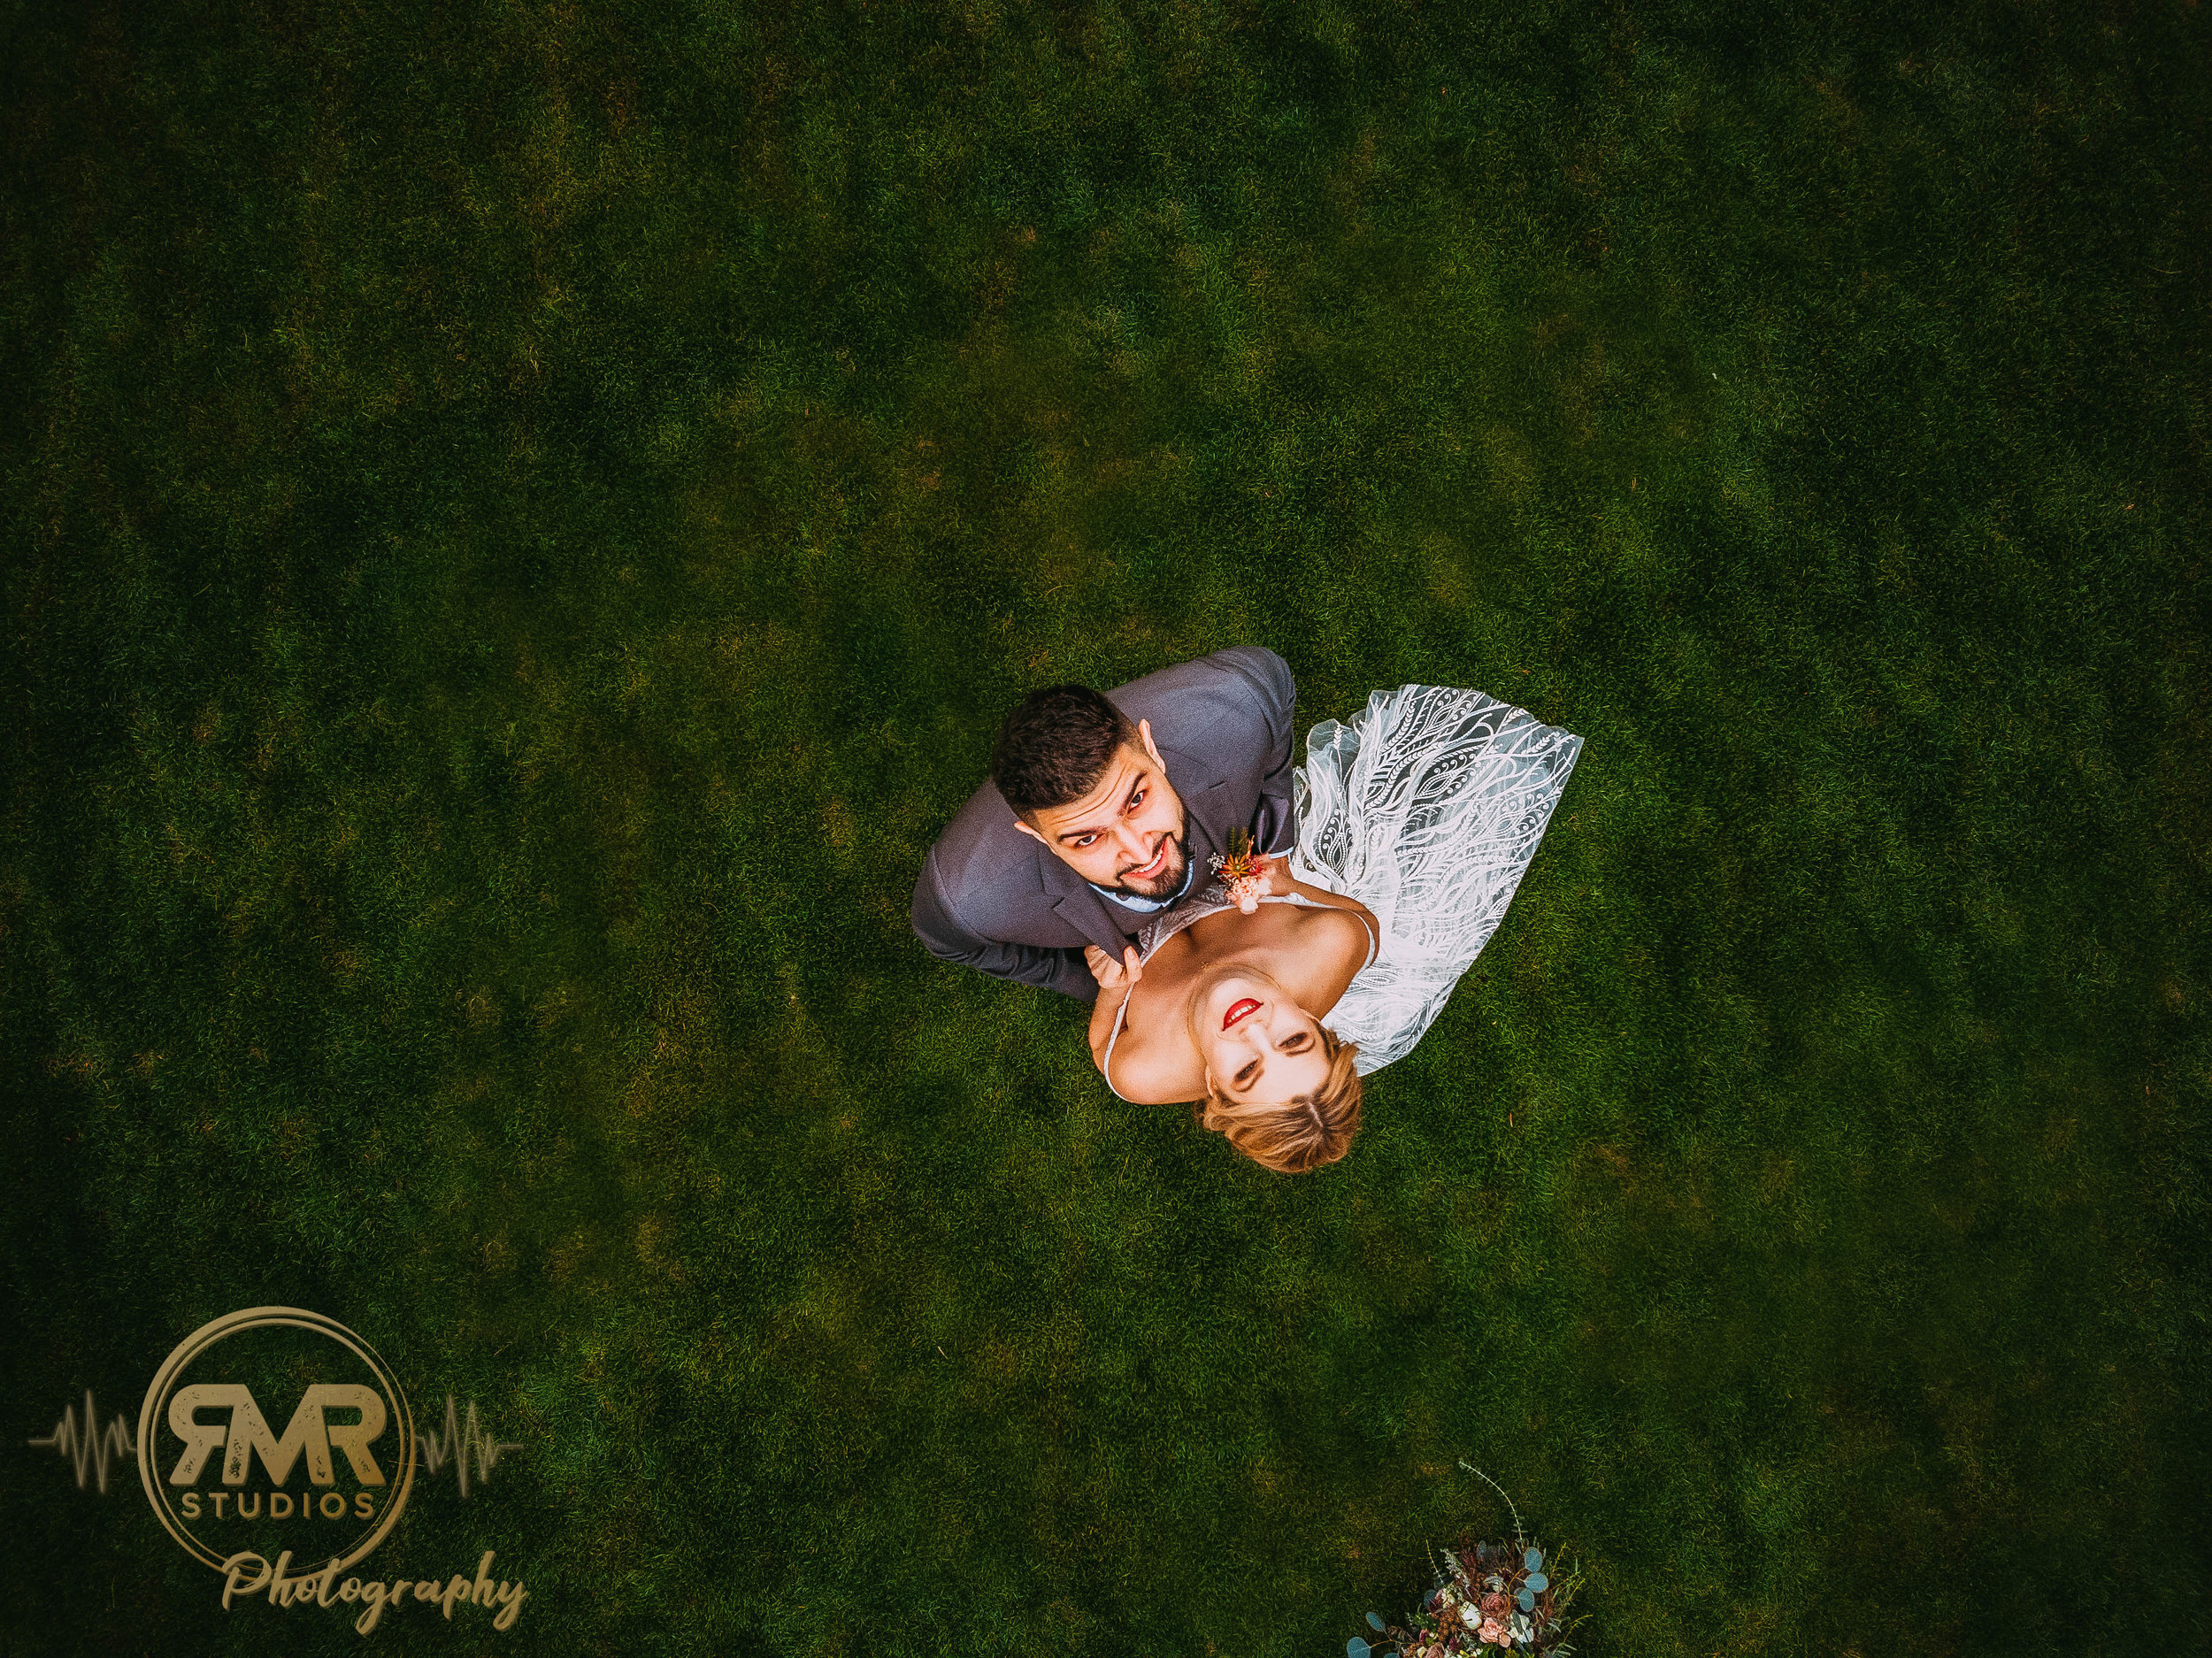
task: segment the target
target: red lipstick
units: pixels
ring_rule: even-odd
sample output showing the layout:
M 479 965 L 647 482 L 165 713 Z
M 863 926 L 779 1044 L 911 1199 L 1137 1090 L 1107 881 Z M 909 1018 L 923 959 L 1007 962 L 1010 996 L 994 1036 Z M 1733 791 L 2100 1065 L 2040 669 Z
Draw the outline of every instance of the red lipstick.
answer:
M 1257 1000 L 1246 998 L 1233 1003 L 1225 1014 L 1222 1027 L 1225 1031 L 1250 1013 L 1257 1010 L 1261 1005 Z

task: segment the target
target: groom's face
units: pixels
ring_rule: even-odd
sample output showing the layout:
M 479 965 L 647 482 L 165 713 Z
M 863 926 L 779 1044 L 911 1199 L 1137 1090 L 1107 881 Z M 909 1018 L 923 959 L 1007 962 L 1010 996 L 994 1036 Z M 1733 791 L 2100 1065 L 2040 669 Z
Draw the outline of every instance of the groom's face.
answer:
M 1146 899 L 1171 895 L 1182 886 L 1187 862 L 1185 813 L 1152 739 L 1148 721 L 1139 723 L 1140 746 L 1125 745 L 1116 754 L 1098 784 L 1079 801 L 1035 811 L 1035 825 L 1017 818 L 1017 828 L 1040 841 L 1089 882 Z

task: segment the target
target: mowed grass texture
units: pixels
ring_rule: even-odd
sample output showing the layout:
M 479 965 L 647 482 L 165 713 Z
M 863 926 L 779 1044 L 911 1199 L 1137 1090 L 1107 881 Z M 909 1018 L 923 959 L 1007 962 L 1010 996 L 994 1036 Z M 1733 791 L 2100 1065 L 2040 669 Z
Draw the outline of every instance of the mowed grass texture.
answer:
M 1648 1654 L 2180 1653 L 2205 1644 L 2212 698 L 2207 675 L 2208 23 L 2198 7 L 1128 6 L 11 5 L 0 258 L 7 756 L 0 940 L 10 1421 L 0 1649 L 24 1654 L 364 1651 L 340 1615 L 217 1607 L 219 1579 L 161 1535 L 126 1462 L 104 1501 L 27 1447 L 85 1387 L 126 1415 L 171 1345 L 219 1313 L 268 1302 L 325 1311 L 377 1343 L 425 1417 L 472 1398 L 511 1453 L 472 1495 L 426 1480 L 372 1574 L 468 1572 L 487 1547 L 531 1594 L 513 1630 L 411 1607 L 370 1639 L 410 1653 L 1324 1654 L 1427 1585 L 1426 1545 L 1508 1523 L 1467 1458 L 1587 1570 L 1586 1652 Z M 1404 680 L 1479 687 L 1586 738 L 1579 766 L 1505 923 L 1417 1053 L 1373 1078 L 1353 1155 L 1310 1178 L 1272 1176 L 1171 1110 L 1112 1100 L 1087 1064 L 1078 1004 L 934 963 L 905 921 L 918 859 L 981 776 L 995 722 L 1031 686 L 1119 680 L 1246 641 L 1280 651 L 1300 680 L 1300 732 Z

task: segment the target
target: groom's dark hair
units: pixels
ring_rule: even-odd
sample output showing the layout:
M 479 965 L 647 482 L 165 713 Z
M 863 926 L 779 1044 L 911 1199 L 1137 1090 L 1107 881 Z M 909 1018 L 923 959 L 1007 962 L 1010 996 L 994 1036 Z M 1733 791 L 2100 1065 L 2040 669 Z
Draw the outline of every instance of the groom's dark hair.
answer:
M 1034 811 L 1061 806 L 1080 798 L 1096 787 L 1120 746 L 1139 742 L 1137 728 L 1107 697 L 1086 686 L 1063 685 L 1032 691 L 1008 714 L 995 741 L 990 763 L 990 778 L 1014 812 L 1026 818 Z

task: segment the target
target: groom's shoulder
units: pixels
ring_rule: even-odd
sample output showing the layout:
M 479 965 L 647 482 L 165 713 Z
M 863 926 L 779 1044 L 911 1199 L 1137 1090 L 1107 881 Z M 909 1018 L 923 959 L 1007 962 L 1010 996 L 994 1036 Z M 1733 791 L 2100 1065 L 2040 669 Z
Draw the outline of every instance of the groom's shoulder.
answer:
M 1166 667 L 1108 692 L 1109 698 L 1133 719 L 1150 719 L 1156 729 L 1204 727 L 1224 719 L 1235 723 L 1270 718 L 1279 709 L 1286 718 L 1295 698 L 1295 682 L 1286 661 L 1267 647 L 1241 644 Z
M 1015 816 L 995 784 L 987 779 L 952 817 L 926 856 L 923 879 L 935 884 L 942 902 L 956 910 L 964 910 L 984 894 L 1006 892 L 1014 870 L 1033 868 L 1042 851 L 1036 841 L 1015 829 Z M 1041 882 L 1017 884 L 1041 890 Z

